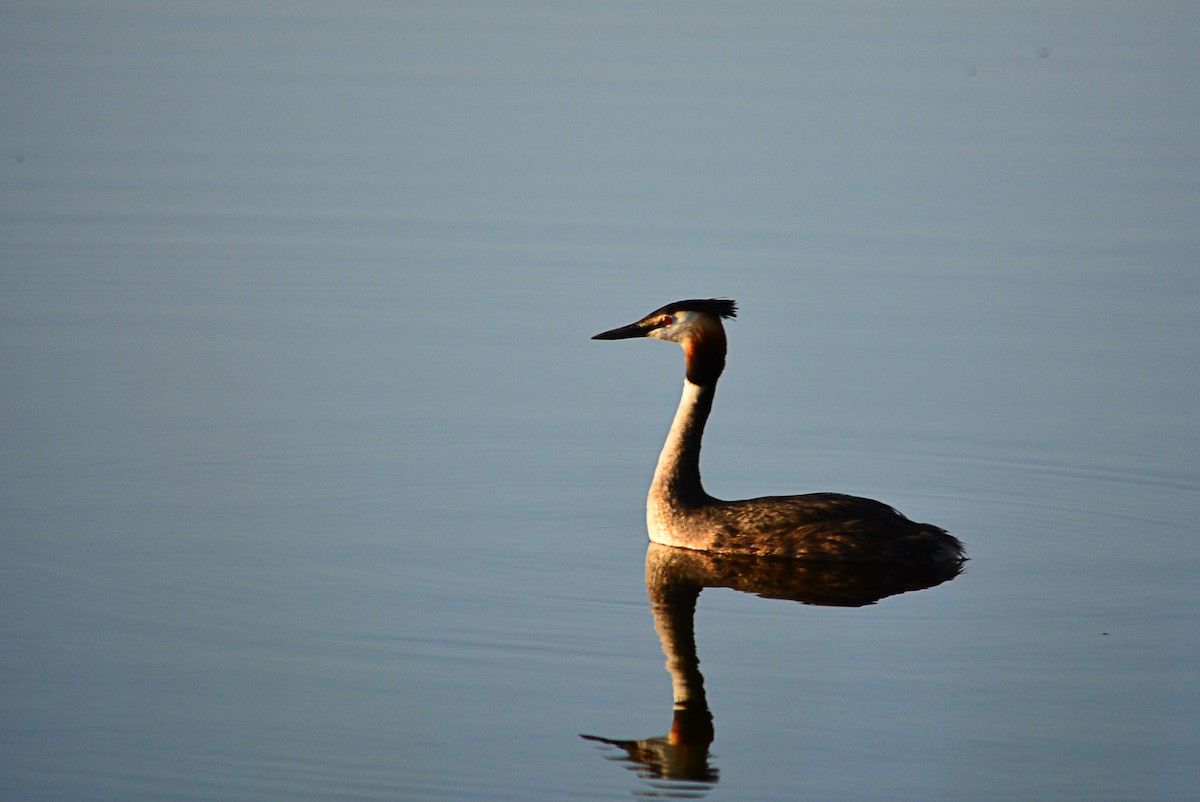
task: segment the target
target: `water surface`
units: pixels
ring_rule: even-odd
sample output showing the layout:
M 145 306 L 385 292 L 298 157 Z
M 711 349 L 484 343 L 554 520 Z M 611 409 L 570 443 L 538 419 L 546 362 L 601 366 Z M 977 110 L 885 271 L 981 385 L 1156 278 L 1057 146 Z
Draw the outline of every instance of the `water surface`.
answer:
M 0 27 L 0 539 L 0 797 L 109 799 L 621 799 L 653 793 L 736 799 L 1185 799 L 1199 783 L 1200 649 L 1196 640 L 1197 396 L 1200 20 L 1190 4 L 1118 7 L 1059 3 L 823 7 L 467 4 L 179 6 L 10 3 Z M 662 736 L 673 720 L 673 688 L 645 581 L 644 493 L 683 375 L 678 351 L 658 343 L 593 343 L 587 338 L 681 297 L 736 297 L 742 309 L 705 445 L 705 481 L 721 497 L 831 489 L 879 498 L 959 535 L 972 556 L 962 577 L 860 606 L 823 606 L 709 586 L 690 617 L 712 726 L 707 779 L 657 777 L 612 744 Z

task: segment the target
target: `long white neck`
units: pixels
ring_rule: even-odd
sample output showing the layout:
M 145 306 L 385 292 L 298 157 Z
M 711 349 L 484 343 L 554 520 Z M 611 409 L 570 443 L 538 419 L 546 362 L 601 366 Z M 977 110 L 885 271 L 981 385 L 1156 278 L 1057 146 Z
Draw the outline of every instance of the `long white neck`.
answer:
M 671 427 L 659 457 L 649 495 L 650 506 L 688 507 L 712 501 L 701 485 L 699 461 L 703 431 L 712 407 L 716 384 L 698 385 L 689 380 L 685 380 L 682 396 Z

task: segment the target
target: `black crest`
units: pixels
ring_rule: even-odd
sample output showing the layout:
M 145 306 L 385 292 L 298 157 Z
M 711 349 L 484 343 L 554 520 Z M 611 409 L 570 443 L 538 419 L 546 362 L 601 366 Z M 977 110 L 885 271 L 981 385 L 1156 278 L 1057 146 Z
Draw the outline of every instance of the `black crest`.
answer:
M 669 304 L 652 313 L 648 317 L 673 314 L 682 311 L 692 311 L 713 314 L 726 319 L 735 318 L 737 314 L 736 301 L 725 299 L 692 299 L 679 301 Z

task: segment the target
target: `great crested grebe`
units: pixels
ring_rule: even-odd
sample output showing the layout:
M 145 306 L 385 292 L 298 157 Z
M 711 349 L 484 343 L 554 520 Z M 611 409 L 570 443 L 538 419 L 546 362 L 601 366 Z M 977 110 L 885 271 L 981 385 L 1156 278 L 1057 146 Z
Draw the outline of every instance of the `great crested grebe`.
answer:
M 609 340 L 646 337 L 679 343 L 685 351 L 686 373 L 682 397 L 656 466 L 647 501 L 647 525 L 651 541 L 694 550 L 806 559 L 921 564 L 960 562 L 966 558 L 961 542 L 937 526 L 913 522 L 883 502 L 836 493 L 818 493 L 725 501 L 710 496 L 701 485 L 699 459 L 703 430 L 712 407 L 717 382 L 724 368 L 727 344 L 722 319 L 736 317 L 736 302 L 723 299 L 696 299 L 668 304 L 634 323 L 595 335 L 592 339 Z

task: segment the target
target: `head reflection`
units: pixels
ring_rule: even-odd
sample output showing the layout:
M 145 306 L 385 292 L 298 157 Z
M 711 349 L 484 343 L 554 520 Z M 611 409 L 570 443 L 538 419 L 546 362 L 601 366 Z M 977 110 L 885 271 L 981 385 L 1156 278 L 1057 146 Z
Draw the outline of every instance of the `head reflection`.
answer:
M 651 543 L 646 556 L 646 587 L 673 688 L 674 706 L 671 730 L 664 736 L 633 740 L 619 740 L 587 735 L 581 737 L 615 749 L 610 758 L 621 762 L 654 785 L 653 796 L 694 798 L 702 795 L 718 781 L 719 771 L 711 762 L 709 750 L 715 734 L 712 714 L 708 708 L 694 635 L 694 616 L 700 591 L 708 587 L 728 588 L 765 597 L 824 606 L 857 607 L 869 605 L 889 596 L 936 586 L 957 576 L 963 570 L 961 564 L 934 566 L 881 565 L 807 561 L 702 552 Z

